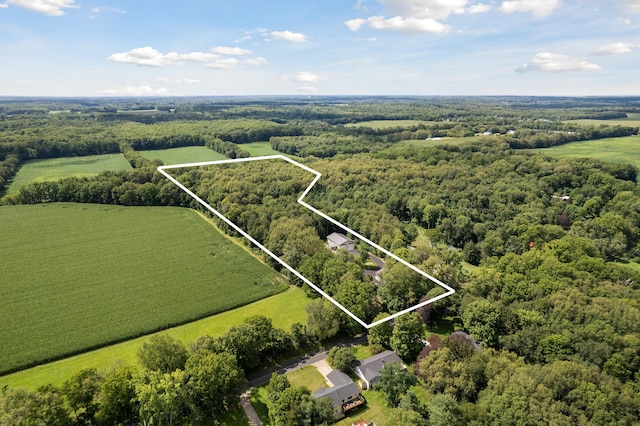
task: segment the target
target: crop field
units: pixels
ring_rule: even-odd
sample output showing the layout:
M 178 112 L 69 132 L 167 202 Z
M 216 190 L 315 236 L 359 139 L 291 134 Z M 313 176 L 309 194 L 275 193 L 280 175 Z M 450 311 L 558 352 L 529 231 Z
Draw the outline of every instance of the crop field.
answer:
M 436 123 L 431 121 L 411 120 L 372 120 L 370 121 L 364 121 L 356 123 L 349 123 L 344 126 L 347 127 L 369 127 L 375 129 L 383 129 L 397 127 L 406 127 L 417 126 L 421 124 L 432 124 Z
M 141 155 L 150 160 L 159 159 L 165 164 L 178 164 L 195 162 L 221 160 L 226 158 L 225 156 L 208 148 L 201 146 L 192 146 L 188 147 L 173 148 L 161 150 L 157 150 L 139 151 Z
M 282 291 L 289 286 L 282 277 L 218 231 L 194 211 L 188 209 L 163 207 L 131 207 L 59 203 L 55 204 L 7 206 L 0 207 L 0 293 L 3 297 L 0 301 L 0 372 L 5 372 L 191 321 L 234 308 Z
M 606 161 L 621 163 L 629 163 L 640 168 L 640 136 L 628 136 L 630 137 L 608 138 L 596 140 L 575 142 L 558 146 L 548 148 L 532 149 L 531 151 L 548 155 L 559 156 L 595 158 Z
M 17 193 L 20 188 L 33 182 L 50 181 L 71 177 L 94 176 L 103 171 L 110 170 L 129 170 L 131 167 L 122 154 L 106 154 L 104 155 L 95 155 L 89 156 L 31 160 L 24 163 L 18 172 L 8 190 L 8 194 Z
M 294 322 L 306 323 L 306 306 L 310 300 L 303 289 L 291 285 L 288 290 L 243 306 L 182 325 L 158 332 L 171 336 L 181 341 L 187 346 L 203 335 L 218 336 L 226 332 L 230 327 L 242 323 L 246 318 L 256 315 L 261 315 L 272 319 L 273 327 L 289 330 Z M 115 364 L 122 364 L 136 365 L 138 351 L 151 336 L 146 335 L 66 358 L 30 368 L 0 377 L 0 389 L 6 385 L 12 387 L 24 387 L 34 390 L 47 384 L 58 386 L 81 369 L 92 368 L 107 370 Z

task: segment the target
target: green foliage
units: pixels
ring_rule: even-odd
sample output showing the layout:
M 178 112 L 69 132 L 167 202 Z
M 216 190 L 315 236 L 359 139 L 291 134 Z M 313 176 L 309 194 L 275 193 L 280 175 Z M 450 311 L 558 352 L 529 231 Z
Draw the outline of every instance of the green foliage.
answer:
M 434 426 L 453 426 L 462 425 L 460 409 L 456 400 L 450 396 L 445 394 L 438 394 L 431 399 L 427 405 L 427 410 L 429 417 L 429 425 Z
M 59 390 L 51 386 L 47 386 L 39 389 L 35 392 L 20 388 L 16 389 L 5 390 L 0 395 L 0 424 L 5 425 L 37 425 L 66 426 L 73 422 L 70 412 L 61 395 Z
M 187 350 L 183 344 L 175 339 L 165 334 L 155 334 L 146 342 L 142 346 L 138 353 L 139 363 L 145 368 L 154 371 L 158 371 L 164 373 L 169 373 L 178 369 L 183 370 L 188 357 Z
M 375 385 L 375 390 L 380 390 L 385 393 L 387 404 L 391 407 L 397 407 L 400 402 L 402 397 L 409 389 L 409 388 L 417 383 L 416 376 L 408 370 L 401 364 L 396 363 L 384 365 L 381 373 L 380 382 Z
M 500 334 L 501 320 L 500 312 L 486 300 L 478 300 L 470 303 L 465 306 L 462 318 L 465 327 L 474 338 L 490 346 L 496 345 Z
M 99 409 L 98 400 L 98 396 L 102 386 L 103 378 L 95 369 L 84 369 L 74 375 L 63 384 L 61 391 L 72 410 L 74 421 L 79 424 L 90 424 Z
M 306 330 L 308 335 L 320 342 L 325 341 L 335 335 L 339 330 L 340 323 L 339 320 L 339 313 L 336 307 L 325 299 L 324 298 L 315 300 L 308 304 L 306 308 L 307 312 L 307 321 Z
M 327 361 L 332 368 L 339 370 L 347 374 L 352 373 L 357 361 L 354 349 L 350 347 L 341 347 L 335 346 L 330 349 L 327 359 Z
M 389 341 L 390 346 L 402 359 L 413 362 L 424 346 L 422 339 L 424 329 L 424 325 L 417 313 L 413 312 L 401 316 L 395 319 L 395 325 Z
M 311 397 L 310 392 L 306 387 L 291 387 L 285 376 L 281 376 L 274 373 L 267 387 L 269 418 L 274 426 L 322 425 L 327 425 L 332 423 L 333 419 L 333 409 L 331 401 L 327 398 L 317 400 Z

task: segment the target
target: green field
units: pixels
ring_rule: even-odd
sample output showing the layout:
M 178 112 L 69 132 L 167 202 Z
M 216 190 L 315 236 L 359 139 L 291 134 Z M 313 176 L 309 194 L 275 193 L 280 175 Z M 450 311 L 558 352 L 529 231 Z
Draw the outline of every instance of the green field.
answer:
M 422 139 L 404 140 L 397 142 L 396 145 L 403 146 L 428 147 L 447 145 L 459 145 L 475 141 L 481 141 L 481 137 L 465 137 L 457 138 L 449 137 L 445 137 L 440 140 L 426 140 Z
M 34 182 L 51 181 L 71 177 L 94 176 L 103 171 L 110 170 L 130 170 L 131 167 L 122 154 L 107 154 L 105 155 L 98 155 L 78 157 L 69 157 L 50 159 L 41 159 L 28 161 L 24 163 L 13 180 L 7 192 L 9 194 L 13 194 L 18 192 L 20 188 Z
M 256 142 L 245 144 L 238 145 L 240 148 L 250 153 L 251 157 L 263 156 L 272 155 L 283 155 L 283 153 L 275 150 L 271 147 L 270 142 Z M 293 158 L 293 156 L 289 156 Z
M 6 371 L 180 324 L 240 306 L 284 290 L 288 285 L 282 277 L 221 233 L 194 211 L 182 208 L 156 207 L 131 207 L 60 203 L 56 204 L 7 206 L 0 207 L 0 292 L 2 296 L 0 312 L 0 371 Z
M 303 289 L 296 287 L 291 287 L 286 291 L 247 305 L 180 326 L 168 329 L 159 333 L 166 334 L 182 341 L 185 345 L 189 345 L 202 335 L 218 336 L 226 332 L 230 327 L 241 323 L 247 318 L 254 315 L 262 315 L 272 319 L 274 327 L 289 330 L 294 322 L 305 323 L 306 319 L 306 312 L 305 308 L 309 300 Z M 144 342 L 148 340 L 151 336 L 144 336 L 116 344 L 17 372 L 0 378 L 0 388 L 6 385 L 13 387 L 26 387 L 33 390 L 50 383 L 58 386 L 82 368 L 94 368 L 105 371 L 116 363 L 137 364 L 137 353 Z
M 427 125 L 437 123 L 432 121 L 410 120 L 372 120 L 370 121 L 364 121 L 356 123 L 351 123 L 345 124 L 345 127 L 369 127 L 375 129 L 384 129 L 396 127 L 408 127 L 417 126 L 421 124 Z
M 567 122 L 590 125 L 602 125 L 600 124 L 616 126 L 614 125 L 629 126 L 640 126 L 640 113 L 627 113 L 628 117 L 625 119 L 599 120 L 597 119 L 586 119 L 570 120 Z
M 581 157 L 594 158 L 606 161 L 621 163 L 629 163 L 640 168 L 640 136 L 628 136 L 630 137 L 610 138 L 595 140 L 575 142 L 549 148 L 532 149 L 531 151 L 544 154 L 556 156 Z
M 208 148 L 201 146 L 191 146 L 187 147 L 173 148 L 161 150 L 138 151 L 142 155 L 149 160 L 159 159 L 166 165 L 198 162 L 220 160 L 226 159 L 225 156 Z
M 287 374 L 287 377 L 292 386 L 297 387 L 303 386 L 309 389 L 312 393 L 319 389 L 326 384 L 326 379 L 318 370 L 315 366 L 310 365 L 291 372 Z

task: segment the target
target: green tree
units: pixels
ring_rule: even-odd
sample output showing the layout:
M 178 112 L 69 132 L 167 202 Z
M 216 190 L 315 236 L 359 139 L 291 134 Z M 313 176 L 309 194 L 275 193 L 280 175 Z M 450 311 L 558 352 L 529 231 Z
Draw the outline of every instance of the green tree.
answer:
M 451 426 L 462 425 L 461 420 L 462 421 L 460 409 L 456 400 L 451 396 L 444 394 L 436 394 L 429 402 L 426 408 L 429 415 L 429 422 L 430 426 Z
M 91 424 L 98 410 L 99 406 L 98 402 L 99 394 L 104 378 L 100 375 L 96 369 L 83 369 L 64 382 L 61 388 L 61 393 L 63 394 L 73 411 L 75 420 L 79 424 Z
M 135 385 L 134 378 L 136 374 L 136 370 L 130 366 L 117 366 L 106 374 L 102 383 L 99 395 L 99 408 L 96 417 L 99 423 L 115 425 L 124 424 L 128 424 L 136 420 L 139 409 L 136 403 L 135 396 Z
M 500 335 L 501 319 L 500 312 L 487 300 L 482 299 L 471 302 L 464 307 L 462 318 L 465 329 L 476 339 L 490 346 L 495 346 Z
M 181 370 L 176 370 L 170 373 L 162 373 L 161 371 L 147 370 L 143 370 L 136 376 L 135 383 L 135 392 L 139 405 L 139 416 L 142 421 L 148 424 L 159 425 L 166 425 L 171 426 L 180 419 L 180 415 L 186 411 L 186 395 L 185 388 L 186 374 Z
M 402 397 L 409 389 L 409 388 L 417 383 L 416 377 L 401 364 L 397 363 L 384 365 L 381 374 L 380 382 L 375 385 L 375 389 L 380 390 L 385 394 L 387 404 L 391 407 L 397 407 Z
M 169 373 L 175 370 L 184 368 L 188 355 L 187 349 L 183 344 L 167 334 L 154 334 L 148 341 L 144 342 L 138 353 L 139 362 L 144 368 L 165 373 Z
M 355 354 L 355 350 L 351 347 L 341 347 L 335 346 L 330 349 L 327 359 L 327 361 L 332 368 L 340 370 L 347 374 L 351 373 L 355 367 L 357 360 Z
M 422 339 L 422 335 L 424 331 L 424 325 L 417 313 L 413 312 L 408 314 L 402 315 L 395 320 L 395 325 L 389 343 L 392 349 L 403 359 L 409 361 L 414 361 L 424 346 Z
M 320 342 L 324 341 L 334 336 L 339 330 L 340 323 L 338 310 L 334 305 L 322 298 L 323 299 L 317 299 L 308 304 L 306 308 L 307 314 L 307 324 L 306 328 L 308 335 Z

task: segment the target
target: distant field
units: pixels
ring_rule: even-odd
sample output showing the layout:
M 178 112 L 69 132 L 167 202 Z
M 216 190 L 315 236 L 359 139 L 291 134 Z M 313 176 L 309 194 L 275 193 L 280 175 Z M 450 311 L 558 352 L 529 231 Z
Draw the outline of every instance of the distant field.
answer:
M 306 320 L 306 312 L 305 307 L 310 300 L 303 289 L 292 286 L 286 291 L 244 306 L 163 331 L 158 333 L 166 334 L 178 339 L 188 346 L 202 335 L 219 336 L 228 330 L 231 326 L 239 324 L 247 318 L 254 315 L 262 315 L 272 319 L 274 327 L 289 330 L 292 324 L 296 322 L 304 324 Z M 95 368 L 101 370 L 109 369 L 114 363 L 137 364 L 137 351 L 151 336 L 144 336 L 81 354 L 0 377 L 0 388 L 6 385 L 13 387 L 26 387 L 33 390 L 50 383 L 59 386 L 72 375 L 83 368 Z
M 630 137 L 610 138 L 596 140 L 575 142 L 550 148 L 532 149 L 531 151 L 544 154 L 558 156 L 596 158 L 601 160 L 622 163 L 629 163 L 640 168 L 640 136 L 628 136 Z
M 468 143 L 474 141 L 479 141 L 482 139 L 479 137 L 469 137 L 455 138 L 445 137 L 440 140 L 426 140 L 422 139 L 418 140 L 403 140 L 396 143 L 395 145 L 404 146 L 426 147 L 435 146 L 439 146 L 448 144 L 451 145 L 458 145 Z
M 422 124 L 432 124 L 436 123 L 432 121 L 410 120 L 372 120 L 370 121 L 366 121 L 355 123 L 351 123 L 345 124 L 345 127 L 368 127 L 376 129 L 380 129 L 396 127 L 407 127 L 416 126 Z
M 596 125 L 604 124 L 607 125 L 635 126 L 640 126 L 640 113 L 629 113 L 628 118 L 624 119 L 603 120 L 587 119 L 573 120 L 569 120 L 569 122 L 573 122 L 581 124 Z
M 253 157 L 271 155 L 281 155 L 284 154 L 271 148 L 270 142 L 257 142 L 239 145 L 241 149 L 242 149 L 250 153 L 252 158 Z
M 60 203 L 56 204 L 0 206 L 0 293 L 2 297 L 0 301 L 0 372 L 12 369 L 176 325 L 234 308 L 282 291 L 288 286 L 282 277 L 218 231 L 194 211 L 188 209 L 163 207 L 130 207 Z
M 13 194 L 18 192 L 20 188 L 34 182 L 48 181 L 57 180 L 70 177 L 94 176 L 103 171 L 110 170 L 130 170 L 131 167 L 122 154 L 107 154 L 100 155 L 77 157 L 69 157 L 50 159 L 41 159 L 28 161 L 23 164 L 13 181 L 8 190 L 7 194 Z
M 172 149 L 157 150 L 139 151 L 144 157 L 151 160 L 158 159 L 162 160 L 165 165 L 208 161 L 221 160 L 226 158 L 225 156 L 203 146 L 189 146 L 191 147 L 170 148 Z

